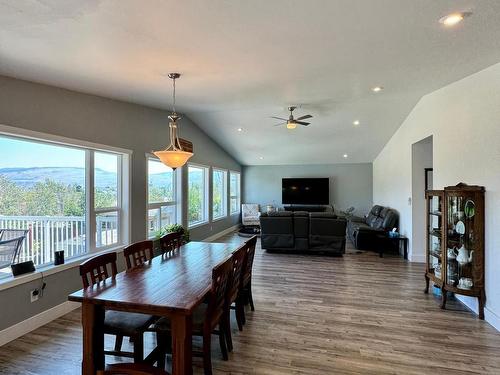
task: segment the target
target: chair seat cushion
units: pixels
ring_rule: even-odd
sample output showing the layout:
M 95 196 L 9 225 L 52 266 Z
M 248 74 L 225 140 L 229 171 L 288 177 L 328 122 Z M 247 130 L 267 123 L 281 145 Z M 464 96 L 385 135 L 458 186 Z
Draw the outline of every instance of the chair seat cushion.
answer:
M 106 333 L 120 333 L 126 336 L 137 334 L 142 332 L 146 329 L 153 323 L 155 319 L 153 316 L 144 314 L 108 310 L 105 314 L 104 329 Z
M 208 304 L 202 303 L 193 311 L 192 318 L 192 325 L 193 333 L 198 333 L 202 332 L 206 314 Z M 171 332 L 171 321 L 167 318 L 160 318 L 154 325 L 155 330 L 166 332 Z

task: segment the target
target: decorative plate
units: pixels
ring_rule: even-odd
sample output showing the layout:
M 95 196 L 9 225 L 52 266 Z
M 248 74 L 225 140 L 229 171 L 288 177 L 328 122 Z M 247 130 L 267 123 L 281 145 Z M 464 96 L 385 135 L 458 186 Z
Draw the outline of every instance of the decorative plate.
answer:
M 462 221 L 458 221 L 456 224 L 455 229 L 456 232 L 462 235 L 465 234 L 465 225 Z

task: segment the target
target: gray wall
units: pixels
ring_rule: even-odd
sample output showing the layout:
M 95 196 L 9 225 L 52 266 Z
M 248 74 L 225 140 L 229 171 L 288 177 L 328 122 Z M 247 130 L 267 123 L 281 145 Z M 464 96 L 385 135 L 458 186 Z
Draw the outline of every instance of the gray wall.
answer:
M 332 164 L 310 165 L 284 165 L 262 166 L 243 166 L 243 203 L 257 203 L 263 206 L 270 204 L 281 207 L 281 184 L 282 178 L 293 177 L 330 177 L 330 204 L 333 204 L 336 210 L 354 206 L 359 214 L 367 213 L 372 205 L 372 163 L 362 163 L 358 164 Z
M 80 93 L 0 76 L 0 124 L 117 147 L 133 150 L 131 161 L 132 174 L 131 205 L 131 241 L 137 241 L 146 238 L 146 153 L 165 147 L 168 140 L 168 112 L 147 107 Z M 28 291 L 40 285 L 38 281 L 11 288 L 0 292 L 0 306 L 3 306 L 0 324 L 0 330 L 58 304 L 66 301 L 68 293 L 80 288 L 80 281 L 75 268 L 47 277 L 47 287 L 44 297 L 37 302 L 30 304 Z M 240 165 L 191 121 L 185 117 L 181 121 L 182 136 L 194 143 L 195 154 L 191 161 L 202 164 L 240 171 Z M 240 222 L 237 215 L 191 230 L 192 239 L 202 239 Z M 186 213 L 182 221 L 186 223 Z M 183 196 L 188 196 L 184 190 Z

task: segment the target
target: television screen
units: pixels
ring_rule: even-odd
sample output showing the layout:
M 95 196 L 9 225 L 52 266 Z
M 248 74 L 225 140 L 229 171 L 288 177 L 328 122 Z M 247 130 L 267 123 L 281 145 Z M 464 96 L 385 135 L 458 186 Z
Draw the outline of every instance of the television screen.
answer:
M 329 205 L 329 178 L 282 178 L 282 204 L 293 204 L 316 205 Z

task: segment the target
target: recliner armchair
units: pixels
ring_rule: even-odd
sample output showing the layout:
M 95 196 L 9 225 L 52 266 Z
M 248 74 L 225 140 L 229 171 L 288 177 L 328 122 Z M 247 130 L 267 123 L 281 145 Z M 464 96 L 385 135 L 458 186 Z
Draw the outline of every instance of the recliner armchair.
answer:
M 354 216 L 348 219 L 347 232 L 349 238 L 357 249 L 374 249 L 377 245 L 377 235 L 389 231 L 398 226 L 399 215 L 396 210 L 378 205 L 374 205 L 367 217 L 363 218 Z

